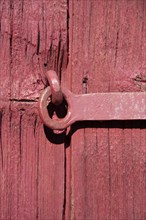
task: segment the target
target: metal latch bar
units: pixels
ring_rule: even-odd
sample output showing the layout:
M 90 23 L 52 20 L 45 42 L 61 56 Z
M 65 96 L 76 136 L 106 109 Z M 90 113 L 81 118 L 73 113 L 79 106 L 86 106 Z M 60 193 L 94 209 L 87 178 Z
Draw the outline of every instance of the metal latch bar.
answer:
M 44 124 L 52 129 L 59 130 L 65 129 L 72 124 L 77 121 L 92 120 L 97 120 L 101 121 L 108 120 L 146 120 L 146 92 L 132 92 L 104 93 L 98 93 L 84 94 L 76 95 L 64 88 L 61 89 L 59 81 L 56 76 L 50 71 L 51 76 L 53 76 L 52 80 L 59 82 L 56 83 L 50 83 L 50 86 L 45 89 L 40 97 L 39 102 L 39 112 Z M 54 119 L 49 116 L 48 111 L 48 106 L 51 101 L 51 96 L 59 109 L 59 103 L 63 100 L 62 96 L 66 100 L 67 106 L 67 115 L 63 118 L 58 118 Z M 49 83 L 51 80 L 51 78 L 48 73 Z

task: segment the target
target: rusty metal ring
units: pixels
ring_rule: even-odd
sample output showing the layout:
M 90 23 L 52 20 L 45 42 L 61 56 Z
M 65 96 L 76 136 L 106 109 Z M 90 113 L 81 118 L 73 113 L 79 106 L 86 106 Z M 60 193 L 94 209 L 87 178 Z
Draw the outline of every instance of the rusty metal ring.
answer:
M 52 103 L 55 103 L 53 104 L 58 105 L 62 103 L 63 99 L 63 95 L 62 93 L 60 84 L 59 79 L 55 71 L 51 70 L 50 70 L 46 72 L 46 76 L 49 82 L 49 84 L 51 88 L 52 99 Z
M 51 95 L 52 94 L 51 92 L 51 88 L 49 87 L 47 87 L 43 92 L 39 99 L 39 103 L 38 101 L 39 107 L 39 112 L 43 122 L 46 126 L 52 129 L 57 130 L 62 130 L 69 126 L 70 125 L 71 113 L 70 104 L 71 103 L 67 102 L 68 105 L 68 110 L 67 115 L 63 118 L 58 118 L 57 120 L 53 120 L 52 117 L 51 119 L 48 113 L 47 107 L 49 103 L 48 104 L 48 99 Z M 66 99 L 68 99 L 66 94 L 67 93 L 63 92 L 63 95 L 66 100 L 66 101 L 69 101 Z M 50 100 L 49 102 L 51 102 Z

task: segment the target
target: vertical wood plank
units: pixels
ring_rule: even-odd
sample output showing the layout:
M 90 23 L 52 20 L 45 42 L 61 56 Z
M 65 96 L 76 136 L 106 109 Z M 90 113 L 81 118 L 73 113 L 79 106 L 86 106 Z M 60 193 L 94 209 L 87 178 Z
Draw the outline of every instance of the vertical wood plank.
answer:
M 140 185 L 140 187 L 138 186 L 137 185 L 138 189 L 138 197 L 136 199 L 136 203 L 139 202 L 140 206 L 140 210 L 138 210 L 139 214 L 137 213 L 136 212 L 136 216 L 138 215 L 143 219 L 145 219 L 146 217 L 145 206 L 146 208 L 146 198 L 145 196 L 143 197 L 138 198 L 140 194 L 145 195 L 146 191 L 145 193 L 146 185 L 146 157 L 145 159 L 146 151 L 146 147 L 145 149 L 146 143 L 146 132 L 144 128 L 144 124 L 145 124 L 144 121 L 141 125 L 142 128 L 143 126 L 143 129 L 140 130 L 140 154 L 141 154 L 139 162 L 140 171 L 140 175 L 138 174 Z
M 50 145 L 43 132 L 42 126 L 39 126 L 37 133 L 38 137 L 38 138 L 35 139 L 38 141 L 38 192 L 38 218 L 41 219 L 58 219 L 62 218 L 63 214 L 64 198 L 62 195 L 64 195 L 64 186 L 65 182 L 64 175 L 64 149 L 62 144 L 58 145 L 52 144 Z
M 11 11 L 9 2 L 7 1 L 1 1 L 0 6 L 0 49 L 1 47 L 0 54 L 0 94 L 1 99 L 0 101 L 6 101 L 9 97 L 10 99 L 10 64 L 11 60 L 10 55 L 10 41 L 11 37 L 10 22 L 10 11 Z
M 146 200 L 145 196 L 141 196 L 146 194 L 145 177 L 146 177 L 145 170 L 146 148 L 146 132 L 144 128 L 144 123 L 142 122 L 137 122 L 136 128 L 132 130 L 132 137 L 133 155 L 133 166 L 134 172 L 133 176 L 134 180 L 134 187 L 133 189 L 134 199 L 133 203 L 134 207 L 134 218 L 137 219 L 145 219 L 146 216 L 145 215 Z M 138 128 L 141 127 L 141 129 Z
M 20 141 L 19 148 L 19 152 L 20 156 L 19 161 L 19 175 L 18 179 L 19 183 L 19 187 L 17 186 L 19 190 L 18 211 L 18 219 L 24 219 L 22 218 L 31 219 L 29 218 L 35 219 L 37 216 L 37 181 L 38 176 L 37 169 L 37 154 L 38 154 L 36 142 L 36 135 L 35 131 L 36 127 L 36 114 L 32 114 L 31 111 L 26 110 L 21 112 L 20 117 L 20 124 L 19 122 L 20 130 L 20 135 L 18 139 Z
M 78 129 L 72 138 L 72 218 L 86 219 L 109 218 L 110 216 L 109 196 L 110 192 L 109 175 L 109 160 L 108 137 L 108 130 L 101 127 L 102 128 L 96 129 L 88 128 L 79 130 Z M 73 1 L 70 7 L 70 13 L 72 14 L 71 21 L 72 26 L 70 31 L 71 41 L 71 49 L 70 47 L 72 82 L 72 90 L 76 93 L 82 93 L 102 91 L 108 91 L 109 82 L 105 75 L 101 75 L 104 71 L 103 63 L 104 55 L 99 53 L 99 60 L 96 61 L 97 54 L 101 49 L 95 46 L 95 36 L 98 36 L 99 32 L 95 33 L 95 23 L 98 21 L 101 25 L 99 30 L 104 32 L 104 26 L 103 22 L 104 16 L 105 2 L 100 2 L 98 6 L 101 7 L 97 13 L 97 5 L 95 1 Z M 98 45 L 102 47 L 103 42 L 102 39 Z M 99 126 L 99 124 L 94 123 L 95 128 Z M 87 127 L 94 125 L 88 123 Z M 98 51 L 94 51 L 96 47 Z M 99 70 L 100 74 L 97 74 Z
M 65 177 L 64 168 L 65 164 L 64 147 L 63 140 L 58 147 L 57 140 L 52 144 L 38 116 L 37 107 L 37 102 L 41 92 L 48 84 L 45 78 L 45 72 L 49 69 L 55 69 L 61 79 L 62 70 L 66 68 L 68 55 L 67 50 L 67 4 L 66 0 L 58 0 L 16 1 L 0 1 L 0 44 L 1 48 L 0 55 L 0 87 L 1 85 L 0 96 L 1 130 L 0 129 L 1 137 L 0 143 L 1 151 L 1 157 L 0 173 L 1 177 L 0 184 L 0 219 L 41 219 L 62 219 L 64 214 L 64 209 Z
M 110 152 L 109 150 L 110 156 L 110 162 L 111 182 L 111 196 L 110 200 L 111 206 L 111 219 L 116 219 L 114 218 L 121 219 L 127 219 L 126 213 L 127 209 L 127 208 L 124 204 L 125 195 L 124 184 L 124 180 L 127 173 L 125 169 L 125 165 L 126 161 L 125 162 L 123 158 L 124 152 L 123 151 L 124 146 L 123 129 L 123 122 L 120 122 L 119 125 L 120 125 L 119 128 L 114 128 L 116 125 L 116 121 L 115 123 L 111 123 L 111 127 L 109 130 L 109 144 Z
M 139 123 L 124 122 L 100 123 L 92 122 L 90 123 L 78 124 L 74 125 L 76 131 L 72 137 L 71 147 L 72 188 L 71 202 L 72 206 L 71 213 L 72 219 L 144 219 L 144 214 L 143 205 L 145 200 L 143 191 L 144 189 L 144 165 L 143 160 L 145 139 L 143 138 L 142 148 L 140 135 L 142 129 L 144 137 L 145 126 Z M 145 91 L 144 83 L 141 81 L 137 82 L 137 77 L 145 76 L 145 59 L 144 50 L 145 41 L 144 37 L 145 11 L 145 1 L 141 0 L 137 1 L 136 0 L 130 1 L 126 0 L 120 1 L 81 1 L 71 1 L 69 5 L 69 10 L 70 18 L 69 23 L 70 55 L 69 70 L 71 74 L 71 88 L 74 93 L 109 92 L 114 91 L 114 92 Z
M 9 178 L 10 159 L 10 137 L 9 139 L 10 131 L 10 118 L 9 111 L 6 109 L 4 109 L 2 113 L 1 124 L 1 155 L 2 161 L 1 166 L 2 164 L 1 171 L 1 175 L 2 173 L 1 180 L 1 206 L 1 218 L 4 219 L 9 219 L 11 215 L 10 206 L 11 200 L 9 196 L 10 196 L 11 187 L 10 186 L 11 182 Z M 4 146 L 6 147 L 3 147 Z
M 97 142 L 98 156 L 95 160 L 94 162 L 96 165 L 96 181 L 94 182 L 96 186 L 94 193 L 96 192 L 97 197 L 96 200 L 96 204 L 97 208 L 98 209 L 94 210 L 94 218 L 102 219 L 110 219 L 111 208 L 110 205 L 111 181 L 110 164 L 109 145 L 109 139 L 108 141 L 109 136 L 109 132 L 107 128 L 104 128 L 104 124 L 103 126 L 102 124 L 98 126 L 97 133 Z M 90 181 L 90 177 L 89 180 L 87 181 Z

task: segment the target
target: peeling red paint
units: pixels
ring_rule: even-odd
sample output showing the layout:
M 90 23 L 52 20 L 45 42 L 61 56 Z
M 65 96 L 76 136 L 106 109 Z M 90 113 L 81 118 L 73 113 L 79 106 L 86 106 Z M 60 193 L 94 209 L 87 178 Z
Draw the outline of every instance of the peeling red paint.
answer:
M 62 0 L 28 1 L 6 0 L 0 2 L 0 72 L 1 76 L 0 85 L 0 196 L 0 219 L 32 219 L 49 219 L 53 220 L 66 219 L 122 219 L 126 220 L 145 219 L 145 178 L 146 128 L 145 121 L 105 122 L 85 122 L 74 124 L 70 133 L 66 136 L 65 132 L 57 135 L 44 127 L 38 116 L 37 103 L 39 95 L 48 84 L 45 76 L 46 70 L 55 69 L 61 81 L 61 85 L 76 94 L 91 93 L 126 92 L 145 92 L 145 82 L 135 80 L 135 76 L 145 76 L 145 44 L 146 0 L 103 1 L 87 0 Z

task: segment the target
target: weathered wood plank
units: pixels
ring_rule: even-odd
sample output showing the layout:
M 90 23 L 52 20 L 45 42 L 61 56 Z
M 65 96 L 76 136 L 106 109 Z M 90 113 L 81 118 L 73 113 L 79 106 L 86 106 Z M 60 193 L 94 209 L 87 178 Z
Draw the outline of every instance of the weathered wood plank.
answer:
M 146 193 L 146 173 L 145 175 L 146 169 L 145 161 L 146 159 L 146 129 L 144 129 L 144 122 L 138 122 L 136 128 L 132 130 L 132 141 L 133 153 L 133 177 L 134 181 L 133 192 L 134 196 L 133 196 L 134 216 L 135 219 L 145 219 L 146 215 L 146 211 L 145 213 L 146 207 L 146 197 L 141 195 L 145 195 Z M 141 127 L 141 129 L 138 128 Z
M 74 130 L 78 129 L 72 137 L 71 148 L 66 148 L 66 159 L 63 145 L 50 144 L 44 133 L 42 124 L 37 117 L 36 104 L 32 101 L 37 101 L 40 92 L 47 84 L 44 75 L 46 69 L 54 68 L 62 79 L 62 83 L 76 93 L 122 91 L 145 91 L 145 84 L 142 80 L 145 76 L 145 4 L 145 0 L 101 1 L 68 1 L 60 0 L 27 1 L 0 1 L 0 77 L 0 111 L 1 115 L 0 119 L 0 142 L 1 152 L 0 157 L 1 161 L 0 170 L 0 219 L 60 219 L 64 218 L 69 219 L 145 219 L 145 189 L 144 180 L 145 165 L 144 167 L 146 139 L 145 124 L 140 124 L 136 129 L 134 124 L 117 125 L 102 123 L 91 123 L 85 124 L 86 129 L 81 129 L 81 124 L 74 125 Z M 68 45 L 70 60 L 67 71 L 60 75 L 66 67 L 68 58 Z M 68 5 L 69 7 L 69 15 L 67 15 Z
M 146 132 L 144 124 L 136 123 L 121 122 L 111 123 L 93 123 L 76 124 L 77 131 L 72 137 L 71 147 L 72 149 L 71 162 L 72 176 L 71 215 L 73 219 L 144 219 L 144 187 L 145 187 L 143 159 L 146 140 L 144 138 Z M 144 0 L 134 1 L 125 0 L 121 1 L 86 1 L 82 0 L 78 1 L 70 1 L 69 7 L 70 17 L 69 25 L 70 53 L 69 68 L 71 75 L 71 88 L 74 93 L 102 92 L 121 91 L 145 91 L 145 83 L 140 79 L 146 75 L 145 68 L 145 40 L 144 36 L 145 30 L 145 14 L 146 6 Z M 143 141 L 140 146 L 141 140 L 140 134 L 142 130 L 143 134 Z
M 4 218 L 9 219 L 11 214 L 10 207 L 10 203 L 11 199 L 10 197 L 10 193 L 9 193 L 11 189 L 10 185 L 11 183 L 9 177 L 10 159 L 10 118 L 9 111 L 6 109 L 1 112 L 1 150 L 1 168 L 0 166 L 1 174 L 1 181 L 0 179 L 1 185 L 0 184 L 1 190 L 1 212 L 0 214 L 2 219 Z
M 67 36 L 67 5 L 66 0 L 58 0 L 16 1 L 7 1 L 0 1 L 0 80 L 0 89 L 1 138 L 0 144 L 1 150 L 0 177 L 0 219 L 57 219 L 62 219 L 64 214 L 65 173 L 64 172 L 65 161 L 64 152 L 64 145 L 61 143 L 58 147 L 57 138 L 52 145 L 46 134 L 42 123 L 38 117 L 37 106 L 36 102 L 42 90 L 47 84 L 45 77 L 46 70 L 51 68 L 56 70 L 61 78 L 62 70 L 66 68 L 68 55 L 67 50 L 68 41 Z
M 0 95 L 0 109 L 2 109 L 2 106 L 5 104 L 1 102 L 4 101 L 6 102 L 10 97 L 10 65 L 11 61 L 10 54 L 10 41 L 11 37 L 10 24 L 10 6 L 8 1 L 1 1 L 0 6 L 0 48 L 1 46 L 0 55 Z
M 120 122 L 119 124 L 119 128 L 114 128 L 116 125 L 116 123 L 111 123 L 112 128 L 109 129 L 109 144 L 110 164 L 110 185 L 111 185 L 110 190 L 110 194 L 111 214 L 111 219 L 116 219 L 114 218 L 121 219 L 127 219 L 126 213 L 127 209 L 123 202 L 125 198 L 124 180 L 126 175 L 125 166 L 125 162 L 123 158 L 123 155 L 125 155 L 125 153 L 123 153 L 124 144 L 123 131 L 123 122 Z

